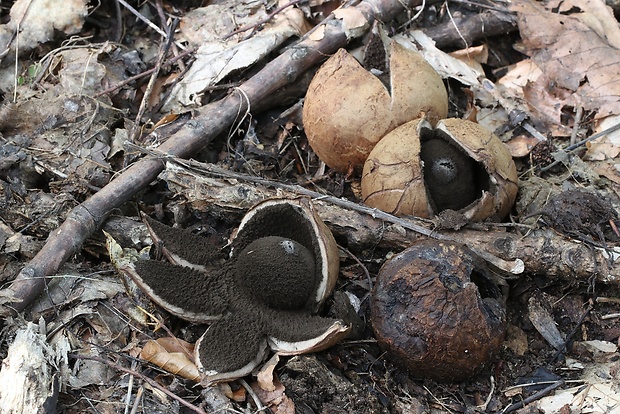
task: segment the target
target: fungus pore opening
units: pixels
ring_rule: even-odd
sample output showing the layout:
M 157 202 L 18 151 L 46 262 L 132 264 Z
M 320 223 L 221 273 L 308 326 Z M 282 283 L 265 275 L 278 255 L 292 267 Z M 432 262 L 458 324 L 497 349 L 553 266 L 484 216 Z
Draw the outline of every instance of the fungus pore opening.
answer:
M 461 148 L 455 144 L 450 136 L 442 130 L 435 130 L 423 127 L 420 131 L 420 157 L 423 163 L 423 173 L 429 200 L 433 209 L 436 214 L 448 209 L 456 211 L 463 209 L 481 197 L 483 191 L 488 191 L 490 187 L 490 178 L 483 165 L 472 158 Z

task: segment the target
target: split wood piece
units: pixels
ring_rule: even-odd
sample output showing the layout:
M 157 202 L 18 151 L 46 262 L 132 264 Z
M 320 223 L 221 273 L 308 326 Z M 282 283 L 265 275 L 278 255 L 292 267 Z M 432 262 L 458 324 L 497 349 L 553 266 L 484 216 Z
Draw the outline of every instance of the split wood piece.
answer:
M 350 250 L 360 250 L 379 245 L 402 250 L 421 237 L 455 241 L 466 245 L 492 264 L 507 271 L 511 263 L 522 261 L 526 272 L 546 275 L 551 278 L 576 279 L 586 281 L 594 274 L 599 282 L 620 284 L 620 247 L 606 251 L 563 236 L 550 229 L 533 230 L 525 236 L 496 230 L 483 231 L 463 230 L 456 232 L 441 232 L 428 229 L 410 220 L 394 217 L 393 223 L 387 220 L 390 216 L 378 211 L 374 218 L 367 207 L 348 202 L 337 205 L 332 201 L 318 198 L 313 202 L 318 215 L 330 228 L 337 240 L 346 240 Z M 199 164 L 206 167 L 197 172 L 170 162 L 161 177 L 167 181 L 170 189 L 185 196 L 195 209 L 202 211 L 209 209 L 229 212 L 238 210 L 241 214 L 257 202 L 270 197 L 293 197 L 299 195 L 291 186 L 247 176 L 249 181 L 242 181 L 243 175 L 224 172 L 206 164 Z M 308 191 L 298 186 L 302 195 L 308 195 Z M 346 204 L 355 208 L 341 206 Z M 257 185 L 258 180 L 264 185 Z M 516 270 L 510 273 L 520 273 Z
M 334 18 L 328 20 L 317 30 L 270 62 L 261 70 L 222 100 L 207 105 L 196 111 L 196 116 L 159 147 L 159 151 L 183 158 L 196 153 L 238 120 L 239 115 L 251 111 L 276 91 L 292 83 L 306 71 L 326 58 L 353 38 L 362 36 L 366 30 L 351 31 L 342 20 Z M 165 166 L 160 160 L 147 157 L 137 162 L 97 193 L 71 211 L 61 226 L 51 233 L 46 243 L 36 256 L 23 268 L 9 288 L 0 293 L 9 300 L 0 311 L 0 316 L 5 316 L 24 310 L 44 289 L 46 276 L 54 275 L 67 260 L 79 251 L 84 241 L 99 227 L 110 212 L 128 201 L 155 179 Z M 407 7 L 411 8 L 420 4 L 422 0 L 364 0 L 354 7 L 368 23 L 365 27 L 370 27 L 375 20 L 386 22 L 391 21 Z
M 39 326 L 29 322 L 26 327 L 18 330 L 13 342 L 9 347 L 7 356 L 3 361 L 0 373 L 0 412 L 5 413 L 55 413 L 59 389 L 59 379 L 53 368 L 56 353 L 47 342 L 44 334 L 39 332 Z

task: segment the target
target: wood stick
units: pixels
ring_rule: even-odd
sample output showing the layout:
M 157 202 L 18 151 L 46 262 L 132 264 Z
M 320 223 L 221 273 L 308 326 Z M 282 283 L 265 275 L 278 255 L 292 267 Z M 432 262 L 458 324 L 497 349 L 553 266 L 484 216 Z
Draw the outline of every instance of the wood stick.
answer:
M 322 36 L 317 36 L 318 31 L 314 31 L 314 36 L 305 38 L 270 62 L 261 70 L 222 100 L 210 104 L 196 111 L 196 116 L 159 147 L 160 151 L 183 158 L 193 155 L 222 133 L 242 115 L 281 88 L 294 82 L 300 75 L 332 54 L 340 47 L 344 47 L 351 38 L 363 35 L 362 29 L 353 34 L 344 30 L 343 20 L 329 19 L 323 26 Z M 144 158 L 131 166 L 102 189 L 70 212 L 61 226 L 51 233 L 42 249 L 20 272 L 9 288 L 0 293 L 11 300 L 0 309 L 0 316 L 6 316 L 24 310 L 44 289 L 46 276 L 54 275 L 67 260 L 79 251 L 84 241 L 99 227 L 110 212 L 132 198 L 156 178 L 165 165 L 158 159 Z M 388 22 L 408 7 L 416 7 L 422 0 L 364 0 L 355 7 L 368 23 L 369 28 L 375 20 Z
M 523 236 L 500 230 L 477 231 L 473 230 L 461 230 L 457 232 L 435 231 L 409 219 L 399 218 L 350 202 L 335 204 L 332 200 L 316 197 L 313 203 L 319 215 L 331 229 L 337 240 L 346 243 L 346 247 L 352 250 L 361 250 L 380 245 L 386 247 L 402 250 L 421 237 L 427 237 L 458 242 L 466 245 L 492 264 L 509 273 L 518 274 L 518 269 L 511 271 L 510 267 L 521 261 L 527 273 L 544 274 L 549 277 L 588 282 L 594 275 L 599 282 L 620 284 L 620 246 L 606 250 L 589 246 L 579 241 L 568 238 L 550 229 L 534 230 Z M 257 202 L 270 197 L 293 197 L 307 194 L 304 188 L 297 192 L 289 185 L 261 179 L 262 184 L 256 184 L 257 178 L 229 172 L 208 164 L 192 162 L 182 165 L 171 159 L 160 178 L 166 180 L 171 190 L 182 194 L 195 209 L 201 211 L 224 212 L 238 211 L 240 215 Z

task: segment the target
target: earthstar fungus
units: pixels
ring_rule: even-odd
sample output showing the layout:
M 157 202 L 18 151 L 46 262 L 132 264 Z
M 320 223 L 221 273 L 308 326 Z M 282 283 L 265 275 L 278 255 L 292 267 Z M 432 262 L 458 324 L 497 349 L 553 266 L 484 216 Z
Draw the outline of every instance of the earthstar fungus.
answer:
M 481 221 L 489 218 L 502 219 L 508 214 L 515 200 L 518 190 L 516 166 L 505 145 L 490 131 L 476 123 L 460 119 L 442 119 L 434 126 L 422 118 L 401 125 L 383 137 L 370 153 L 364 165 L 361 182 L 362 198 L 366 205 L 400 216 L 413 215 L 426 218 L 430 218 L 446 210 L 458 211 L 469 221 Z
M 176 316 L 195 323 L 213 322 L 195 346 L 195 361 L 206 384 L 235 379 L 249 374 L 263 361 L 269 350 L 285 355 L 291 355 L 317 351 L 330 347 L 347 335 L 350 328 L 342 321 L 313 315 L 333 290 L 339 270 L 337 246 L 330 231 L 317 216 L 309 199 L 272 199 L 261 202 L 248 211 L 231 242 L 231 256 L 223 264 L 219 253 L 201 237 L 183 229 L 170 228 L 151 219 L 145 218 L 154 242 L 160 245 L 170 263 L 153 260 L 141 260 L 120 269 L 150 296 L 153 301 Z
M 448 115 L 448 96 L 442 79 L 420 54 L 412 51 L 394 40 L 382 39 L 385 68 L 379 76 L 374 68 L 364 68 L 346 49 L 340 49 L 321 66 L 310 83 L 303 107 L 303 124 L 310 145 L 319 158 L 332 168 L 345 173 L 351 168 L 360 171 L 369 153 L 378 141 L 387 133 L 403 123 L 424 116 L 433 123 Z

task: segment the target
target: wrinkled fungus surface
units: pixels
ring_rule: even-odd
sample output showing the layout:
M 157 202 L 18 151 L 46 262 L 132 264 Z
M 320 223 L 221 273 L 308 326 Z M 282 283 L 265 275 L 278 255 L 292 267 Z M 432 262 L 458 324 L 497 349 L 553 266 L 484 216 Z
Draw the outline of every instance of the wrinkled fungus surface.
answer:
M 405 366 L 415 377 L 454 382 L 463 380 L 477 373 L 498 351 L 503 340 L 506 325 L 505 310 L 500 289 L 493 283 L 486 265 L 464 246 L 450 243 L 427 240 L 417 243 L 386 262 L 381 269 L 374 289 L 371 307 L 371 321 L 378 343 L 394 361 Z

